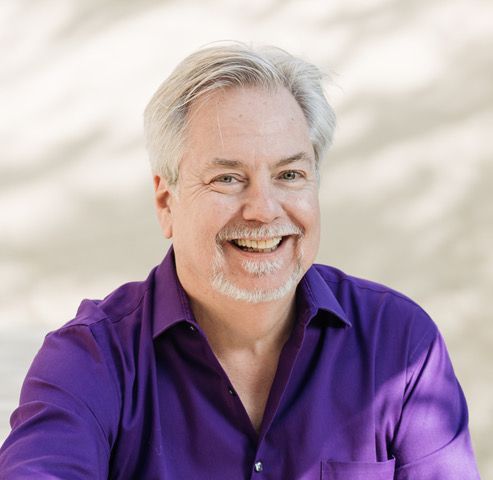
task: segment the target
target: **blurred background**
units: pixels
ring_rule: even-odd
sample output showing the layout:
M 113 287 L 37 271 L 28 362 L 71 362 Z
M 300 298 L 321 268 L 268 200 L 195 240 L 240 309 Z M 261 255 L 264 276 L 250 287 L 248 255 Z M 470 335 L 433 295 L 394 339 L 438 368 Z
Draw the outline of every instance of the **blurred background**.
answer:
M 204 0 L 200 1 L 114 0 L 5 0 L 0 2 L 0 315 L 0 444 L 9 432 L 8 417 L 17 404 L 22 379 L 45 334 L 73 318 L 81 298 L 101 298 L 125 281 L 143 279 L 169 247 L 162 237 L 153 210 L 151 177 L 143 144 L 142 111 L 153 92 L 181 58 L 207 42 L 228 39 L 274 44 L 316 63 L 332 76 L 326 90 L 339 118 L 335 145 L 323 168 L 321 191 L 323 226 L 320 262 L 332 264 L 352 274 L 388 284 L 412 297 L 430 313 L 442 331 L 469 404 L 471 433 L 483 478 L 493 478 L 493 459 L 490 444 L 493 433 L 493 325 L 492 320 L 493 246 L 493 2 L 486 0 L 349 0 L 334 2 L 319 0 Z

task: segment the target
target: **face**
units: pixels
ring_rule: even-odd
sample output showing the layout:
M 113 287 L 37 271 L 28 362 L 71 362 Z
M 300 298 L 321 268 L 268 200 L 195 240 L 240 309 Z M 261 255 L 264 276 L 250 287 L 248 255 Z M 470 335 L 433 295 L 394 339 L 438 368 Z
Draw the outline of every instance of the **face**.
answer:
M 256 88 L 231 88 L 216 91 L 195 102 L 191 107 L 183 157 L 181 161 L 176 192 L 170 190 L 164 179 L 155 176 L 156 200 L 159 220 L 165 236 L 173 240 L 178 277 L 185 290 L 193 300 L 211 301 L 219 295 L 238 301 L 263 302 L 279 300 L 294 292 L 296 285 L 314 260 L 318 249 L 320 229 L 319 225 L 318 178 L 307 124 L 301 109 L 291 94 L 285 88 L 273 93 Z

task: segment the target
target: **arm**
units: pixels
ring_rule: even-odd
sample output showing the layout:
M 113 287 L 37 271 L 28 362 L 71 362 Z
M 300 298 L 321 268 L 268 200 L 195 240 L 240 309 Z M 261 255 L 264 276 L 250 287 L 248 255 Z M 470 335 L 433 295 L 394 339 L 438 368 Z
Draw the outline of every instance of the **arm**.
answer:
M 401 416 L 393 444 L 393 451 L 397 461 L 396 480 L 409 480 L 413 479 L 428 480 L 478 480 L 479 475 L 473 453 L 468 428 L 468 413 L 465 398 L 455 375 L 443 339 L 433 324 L 432 332 L 424 337 L 410 354 L 406 385 Z
M 7 480 L 30 479 L 108 479 L 109 457 L 118 419 L 119 400 L 114 380 L 109 373 L 100 349 L 89 328 L 84 325 L 74 325 L 48 335 L 40 351 L 34 360 L 22 387 L 20 404 L 11 417 L 12 431 L 0 450 L 0 478 Z

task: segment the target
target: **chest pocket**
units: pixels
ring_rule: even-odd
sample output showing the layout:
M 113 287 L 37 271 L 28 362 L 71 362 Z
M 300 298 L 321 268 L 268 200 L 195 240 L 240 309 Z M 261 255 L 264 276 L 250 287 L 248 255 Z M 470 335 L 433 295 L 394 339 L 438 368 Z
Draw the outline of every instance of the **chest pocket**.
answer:
M 384 462 L 376 462 L 372 463 L 360 462 L 346 462 L 328 461 L 322 462 L 321 476 L 321 480 L 391 480 L 394 478 L 395 464 L 395 459 Z

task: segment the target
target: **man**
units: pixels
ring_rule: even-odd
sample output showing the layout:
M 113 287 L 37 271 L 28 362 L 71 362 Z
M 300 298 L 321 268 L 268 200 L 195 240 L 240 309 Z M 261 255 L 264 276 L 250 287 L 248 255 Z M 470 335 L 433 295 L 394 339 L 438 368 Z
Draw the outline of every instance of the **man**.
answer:
M 174 242 L 162 264 L 153 270 L 146 281 L 123 285 L 101 301 L 83 301 L 74 320 L 48 335 L 25 380 L 19 406 L 12 416 L 12 431 L 0 453 L 0 478 L 73 479 L 243 479 L 479 479 L 470 443 L 465 400 L 453 372 L 443 341 L 428 315 L 408 298 L 386 287 L 351 277 L 329 266 L 313 265 L 319 244 L 320 222 L 318 195 L 319 165 L 331 142 L 335 117 L 322 92 L 318 69 L 274 47 L 256 50 L 237 43 L 203 49 L 184 60 L 158 90 L 145 111 L 145 127 L 154 177 L 156 211 L 165 236 Z

